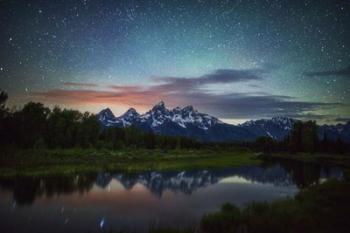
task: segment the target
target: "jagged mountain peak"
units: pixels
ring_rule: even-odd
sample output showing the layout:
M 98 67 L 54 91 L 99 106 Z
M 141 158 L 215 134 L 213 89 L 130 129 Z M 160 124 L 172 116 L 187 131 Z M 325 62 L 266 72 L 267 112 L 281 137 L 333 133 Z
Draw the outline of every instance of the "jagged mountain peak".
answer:
M 187 106 L 186 106 L 181 110 L 186 111 L 194 111 L 194 110 L 193 106 L 189 105 Z
M 102 110 L 101 110 L 99 114 L 98 115 L 99 120 L 101 121 L 105 121 L 113 119 L 115 119 L 115 116 L 111 110 L 112 109 L 106 108 Z
M 100 113 L 103 113 L 105 115 L 112 116 L 110 117 L 115 117 L 113 113 L 110 108 L 106 108 L 100 111 Z
M 140 115 L 134 108 L 130 108 L 121 116 L 139 116 Z
M 294 119 L 284 116 L 275 116 L 269 119 L 250 120 L 244 123 L 239 125 L 239 126 L 244 128 L 248 130 L 252 133 L 257 137 L 262 136 L 267 136 L 273 138 L 277 140 L 280 140 L 287 136 L 290 131 L 292 128 L 295 121 Z
M 270 119 L 274 122 L 281 122 L 279 123 L 289 124 L 293 122 L 294 120 L 291 118 L 284 116 L 275 116 Z
M 162 109 L 166 109 L 164 101 L 161 100 L 161 101 L 157 103 L 157 104 L 153 106 L 152 110 Z
M 200 113 L 191 106 L 182 107 L 177 107 L 170 110 L 166 108 L 164 102 L 162 100 L 146 113 L 140 115 L 134 108 L 131 108 L 119 117 L 115 117 L 112 111 L 108 108 L 102 110 L 98 115 L 98 119 L 104 127 L 128 127 L 132 125 L 148 131 L 152 131 L 156 133 L 173 136 L 180 136 L 191 137 L 203 141 L 245 141 L 254 140 L 258 137 L 263 136 L 268 136 L 277 140 L 281 140 L 288 135 L 296 120 L 285 116 L 276 116 L 269 119 L 251 120 L 237 126 L 227 124 L 214 117 L 204 113 Z M 340 138 L 346 141 L 350 141 L 350 126 L 348 121 L 347 124 L 329 125 L 323 125 L 319 127 L 319 135 L 321 139 L 324 135 L 333 140 Z
M 115 117 L 114 119 L 110 119 L 106 122 L 100 119 L 103 125 L 110 126 L 114 124 L 115 127 L 126 127 L 132 125 L 139 126 L 148 130 L 154 130 L 157 132 L 160 130 L 171 130 L 173 134 L 177 135 L 179 130 L 184 134 L 183 130 L 188 130 L 188 128 L 201 131 L 204 130 L 209 130 L 217 124 L 224 124 L 216 118 L 203 113 L 200 113 L 191 106 L 189 105 L 182 108 L 181 107 L 177 107 L 171 110 L 167 109 L 164 102 L 160 101 L 159 103 L 153 106 L 151 110 L 141 115 L 137 113 L 135 109 L 131 108 L 125 113 L 119 117 Z
M 178 106 L 172 109 L 174 110 L 171 111 L 175 112 L 178 112 L 182 110 L 182 108 Z

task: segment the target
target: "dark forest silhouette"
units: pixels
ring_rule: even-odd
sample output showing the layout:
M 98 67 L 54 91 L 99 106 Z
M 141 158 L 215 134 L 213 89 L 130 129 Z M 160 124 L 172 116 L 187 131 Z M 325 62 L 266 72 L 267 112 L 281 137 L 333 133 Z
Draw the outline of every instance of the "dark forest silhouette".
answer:
M 0 92 L 0 142 L 2 146 L 10 146 L 18 148 L 35 148 L 39 149 L 68 148 L 78 147 L 85 148 L 95 148 L 120 149 L 124 148 L 171 149 L 187 149 L 191 148 L 195 149 L 206 148 L 230 148 L 234 146 L 246 146 L 258 151 L 269 152 L 283 151 L 290 152 L 308 152 L 343 153 L 349 149 L 349 145 L 338 139 L 335 141 L 328 140 L 326 134 L 321 141 L 317 135 L 317 126 L 315 121 L 297 121 L 294 125 L 289 135 L 283 141 L 277 141 L 269 137 L 263 137 L 257 138 L 255 142 L 248 142 L 242 143 L 236 142 L 214 143 L 203 143 L 189 138 L 159 135 L 152 132 L 146 132 L 134 127 L 122 128 L 103 128 L 95 115 L 87 112 L 83 113 L 76 110 L 61 109 L 57 106 L 51 110 L 40 103 L 28 102 L 22 109 L 15 111 L 9 111 L 5 104 L 8 97 L 5 92 Z

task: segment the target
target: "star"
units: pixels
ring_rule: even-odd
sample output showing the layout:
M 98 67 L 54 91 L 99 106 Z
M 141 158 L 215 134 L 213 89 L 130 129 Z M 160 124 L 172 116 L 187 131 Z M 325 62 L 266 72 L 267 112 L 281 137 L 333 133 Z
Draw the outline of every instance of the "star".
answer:
M 350 22 L 349 4 L 331 1 L 215 1 L 169 1 L 147 0 L 96 1 L 82 0 L 63 3 L 52 1 L 41 1 L 35 4 L 18 1 L 12 4 L 3 4 L 0 16 L 0 42 L 1 49 L 0 86 L 8 91 L 10 103 L 15 106 L 30 101 L 39 101 L 35 93 L 46 93 L 52 97 L 57 90 L 66 89 L 78 91 L 82 89 L 93 92 L 116 91 L 108 89 L 111 85 L 129 88 L 134 87 L 141 89 L 160 85 L 159 80 L 163 81 L 167 78 L 202 78 L 218 70 L 256 70 L 261 81 L 249 83 L 244 82 L 208 84 L 192 91 L 187 95 L 165 94 L 172 95 L 170 102 L 180 105 L 194 105 L 212 115 L 225 119 L 247 119 L 265 117 L 264 114 L 255 115 L 257 107 L 249 109 L 249 113 L 239 117 L 240 112 L 228 111 L 232 96 L 242 96 L 252 98 L 259 94 L 273 99 L 284 97 L 283 101 L 293 101 L 303 103 L 317 103 L 321 104 L 339 102 L 337 109 L 318 107 L 307 109 L 301 108 L 292 113 L 286 111 L 285 114 L 300 115 L 304 111 L 322 112 L 326 115 L 345 114 L 346 106 L 350 102 L 348 93 L 349 79 L 335 75 L 316 77 L 305 76 L 304 73 L 343 70 L 350 65 L 350 48 L 348 44 L 348 30 Z M 80 97 L 96 103 L 76 103 L 74 99 L 66 99 L 65 95 L 40 100 L 49 106 L 57 105 L 97 113 L 102 105 L 117 109 L 121 112 L 134 103 L 124 96 L 117 98 L 120 93 L 113 93 L 113 102 Z M 198 101 L 198 93 L 212 96 L 206 101 Z M 82 87 L 66 87 L 63 83 L 83 83 Z M 144 100 L 159 94 L 153 91 L 140 99 Z M 99 87 L 84 86 L 84 83 L 97 84 Z M 212 103 L 218 96 L 222 97 L 219 102 Z M 273 116 L 278 113 L 272 111 L 267 114 Z M 143 105 L 152 106 L 151 100 Z M 262 110 L 266 103 L 261 103 Z M 188 96 L 192 97 L 184 100 Z
M 103 217 L 99 222 L 99 227 L 102 229 L 104 227 L 105 223 L 105 219 Z

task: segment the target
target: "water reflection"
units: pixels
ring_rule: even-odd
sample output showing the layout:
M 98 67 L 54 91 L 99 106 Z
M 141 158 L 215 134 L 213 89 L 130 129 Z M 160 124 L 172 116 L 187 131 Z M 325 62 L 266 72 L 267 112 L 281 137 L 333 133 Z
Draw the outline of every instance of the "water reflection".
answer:
M 9 190 L 13 192 L 13 198 L 17 204 L 22 205 L 29 204 L 33 203 L 35 199 L 42 196 L 51 197 L 56 195 L 77 193 L 84 193 L 90 191 L 95 181 L 96 181 L 97 175 L 86 174 L 84 175 L 80 175 L 69 177 L 51 177 L 47 178 L 27 177 L 18 177 L 12 178 L 0 179 L 0 187 L 6 190 Z
M 158 198 L 162 198 L 163 192 L 168 191 L 175 193 L 180 193 L 190 195 L 199 189 L 211 186 L 221 181 L 234 182 L 240 177 L 241 182 L 268 184 L 276 186 L 296 186 L 301 188 L 318 183 L 322 180 L 330 177 L 342 179 L 342 172 L 339 168 L 321 166 L 316 164 L 308 164 L 288 161 L 270 164 L 266 164 L 262 166 L 248 166 L 233 168 L 209 170 L 196 170 L 177 172 L 147 172 L 136 174 L 114 173 L 106 173 L 78 175 L 70 177 L 27 178 L 22 178 L 0 179 L 0 187 L 13 193 L 14 202 L 19 205 L 31 205 L 37 198 L 44 197 L 51 197 L 66 194 L 80 193 L 81 194 L 90 192 L 95 185 L 103 189 L 110 189 L 110 185 L 114 179 L 126 190 L 131 190 L 137 185 L 142 185 L 148 189 L 152 194 Z M 232 177 L 236 179 L 227 179 Z

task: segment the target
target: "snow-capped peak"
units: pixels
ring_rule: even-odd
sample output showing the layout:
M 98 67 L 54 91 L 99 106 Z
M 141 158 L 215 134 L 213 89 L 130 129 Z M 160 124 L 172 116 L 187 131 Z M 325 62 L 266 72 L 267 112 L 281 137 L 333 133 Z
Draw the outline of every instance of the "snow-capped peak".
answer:
M 287 124 L 291 124 L 292 120 L 292 119 L 287 117 L 281 116 L 275 116 L 274 118 L 273 116 L 271 120 L 276 123 Z
M 223 123 L 216 118 L 203 113 L 200 113 L 191 106 L 189 105 L 182 108 L 181 107 L 177 107 L 171 110 L 167 109 L 164 102 L 160 101 L 159 103 L 153 106 L 151 110 L 142 115 L 138 114 L 134 108 L 130 108 L 129 110 L 119 117 L 114 117 L 113 113 L 109 110 L 106 110 L 108 115 L 109 115 L 107 125 L 115 124 L 117 126 L 123 126 L 121 127 L 129 126 L 133 124 L 146 124 L 150 126 L 150 128 L 156 128 L 166 123 L 167 123 L 167 128 L 171 123 L 174 127 L 174 124 L 179 126 L 182 128 L 186 128 L 190 125 L 200 129 L 207 130 L 211 127 L 218 123 Z M 104 119 L 99 118 L 101 122 L 105 123 Z M 99 114 L 102 114 L 104 110 Z
M 107 119 L 114 119 L 115 117 L 113 113 L 109 108 L 106 108 L 102 110 L 98 115 L 99 120 L 102 121 L 106 120 Z
M 191 106 L 182 107 L 177 107 L 170 110 L 166 108 L 164 102 L 162 100 L 149 111 L 141 115 L 137 113 L 135 109 L 131 108 L 119 117 L 115 117 L 109 108 L 104 109 L 97 115 L 98 119 L 104 127 L 125 127 L 134 126 L 148 131 L 150 130 L 156 133 L 167 135 L 190 136 L 199 140 L 218 141 L 243 140 L 254 140 L 258 137 L 263 136 L 268 136 L 277 140 L 281 140 L 287 136 L 292 128 L 296 120 L 282 116 L 277 116 L 269 119 L 251 120 L 236 126 L 223 123 L 218 119 L 207 114 L 199 112 Z M 335 140 L 339 138 L 350 143 L 350 121 L 345 124 L 329 125 L 324 125 L 320 126 L 319 131 L 320 139 L 326 134 L 328 139 Z
M 109 108 L 104 108 L 106 109 L 103 109 L 100 113 L 104 114 L 106 116 L 111 117 L 115 117 L 113 113 Z
M 160 101 L 160 102 L 153 106 L 152 110 L 161 109 L 165 109 L 165 103 L 162 101 Z
M 193 106 L 189 106 L 191 105 L 185 107 L 181 110 L 184 111 L 189 112 L 194 111 L 194 110 Z
M 268 136 L 272 138 L 278 139 L 282 139 L 283 138 L 288 134 L 292 127 L 294 123 L 294 120 L 290 118 L 282 116 L 277 116 L 270 119 L 251 120 L 239 125 L 239 126 L 249 130 L 251 132 L 258 136 Z
M 120 117 L 126 117 L 131 118 L 140 116 L 139 115 L 139 114 L 134 108 L 130 108 Z

